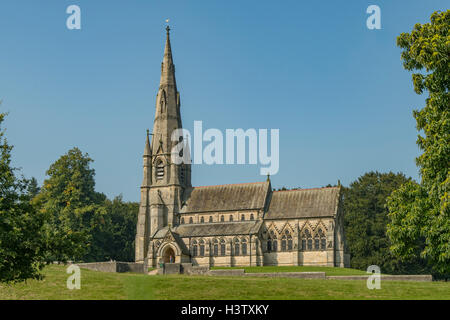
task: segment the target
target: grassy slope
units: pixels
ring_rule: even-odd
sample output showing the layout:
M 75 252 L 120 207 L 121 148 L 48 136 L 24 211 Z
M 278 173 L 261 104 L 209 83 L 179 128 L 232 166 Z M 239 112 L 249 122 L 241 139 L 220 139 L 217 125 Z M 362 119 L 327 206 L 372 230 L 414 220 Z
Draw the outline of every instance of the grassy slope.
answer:
M 42 281 L 29 281 L 25 284 L 17 284 L 10 287 L 0 283 L 0 299 L 185 299 L 189 300 L 208 299 L 373 299 L 450 299 L 450 283 L 440 282 L 381 282 L 382 290 L 367 290 L 365 281 L 322 280 L 300 279 L 271 278 L 214 277 L 206 276 L 150 276 L 138 274 L 127 274 L 103 273 L 82 269 L 81 290 L 67 290 L 66 285 L 67 275 L 63 266 L 50 266 L 45 269 L 46 278 Z
M 277 272 L 316 272 L 318 271 L 325 272 L 327 276 L 352 275 L 369 275 L 364 271 L 355 269 L 345 268 L 324 267 L 302 266 L 261 266 L 257 267 L 214 267 L 211 269 L 245 269 L 245 273 L 259 273 L 270 272 L 268 273 Z

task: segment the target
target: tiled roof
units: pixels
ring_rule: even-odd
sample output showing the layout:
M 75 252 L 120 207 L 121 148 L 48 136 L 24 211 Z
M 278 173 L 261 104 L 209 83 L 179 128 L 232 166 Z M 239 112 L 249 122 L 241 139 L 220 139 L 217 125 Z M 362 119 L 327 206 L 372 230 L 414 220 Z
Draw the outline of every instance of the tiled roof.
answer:
M 220 211 L 230 211 L 254 209 L 260 209 L 264 208 L 265 203 L 270 184 L 269 182 L 261 182 L 257 183 L 235 184 L 227 185 L 223 185 L 200 187 L 195 187 L 187 191 L 186 196 L 186 205 L 182 207 L 181 212 L 182 213 L 215 212 Z
M 263 221 L 240 221 L 238 222 L 214 223 L 186 224 L 183 224 L 171 229 L 173 233 L 178 234 L 181 238 L 186 237 L 216 236 L 243 235 L 253 234 L 257 233 Z M 163 238 L 167 231 L 167 227 L 166 227 L 159 230 L 154 236 L 154 238 Z
M 263 219 L 305 218 L 303 217 L 317 217 L 334 216 L 337 212 L 339 197 L 339 193 L 340 187 L 329 187 L 325 188 L 291 190 L 287 191 L 273 191 L 268 211 Z

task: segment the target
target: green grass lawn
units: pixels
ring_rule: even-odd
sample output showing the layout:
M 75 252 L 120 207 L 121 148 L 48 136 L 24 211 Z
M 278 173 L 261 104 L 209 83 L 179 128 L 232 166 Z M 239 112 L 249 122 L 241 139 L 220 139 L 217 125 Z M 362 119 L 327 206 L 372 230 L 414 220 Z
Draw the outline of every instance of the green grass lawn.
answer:
M 362 275 L 369 275 L 364 271 L 355 269 L 345 268 L 326 267 L 304 266 L 257 266 L 253 267 L 214 267 L 210 269 L 244 269 L 246 273 L 263 273 L 286 272 L 325 272 L 327 276 Z
M 192 276 L 177 275 L 169 276 L 150 276 L 141 274 L 105 273 L 81 269 L 81 290 L 70 290 L 66 288 L 66 282 L 68 275 L 64 266 L 52 265 L 44 269 L 45 279 L 41 281 L 34 280 L 10 286 L 0 283 L 0 299 L 184 299 L 188 300 L 215 299 L 358 299 L 450 299 L 450 282 L 402 282 L 382 281 L 380 290 L 367 290 L 365 281 L 324 280 L 312 279 L 232 277 Z

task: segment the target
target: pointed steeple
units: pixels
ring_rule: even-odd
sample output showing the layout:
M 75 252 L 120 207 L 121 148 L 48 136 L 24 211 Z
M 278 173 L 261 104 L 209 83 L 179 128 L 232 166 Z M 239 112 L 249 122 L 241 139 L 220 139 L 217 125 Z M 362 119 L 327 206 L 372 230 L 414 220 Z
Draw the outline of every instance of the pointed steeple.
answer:
M 151 157 L 152 153 L 151 151 L 151 147 L 149 137 L 150 134 L 148 129 L 147 128 L 146 144 L 145 143 L 144 157 Z
M 150 136 L 149 130 L 147 129 L 146 141 L 145 146 L 143 157 L 143 178 L 142 187 L 147 187 L 151 186 L 152 182 L 152 154 L 149 136 Z
M 168 85 L 169 86 L 174 86 L 176 89 L 175 70 L 175 66 L 174 68 L 172 53 L 170 39 L 170 28 L 168 25 L 166 28 L 166 40 L 164 54 L 161 71 L 160 87 Z
M 164 154 L 169 154 L 173 146 L 171 139 L 171 135 L 174 129 L 182 128 L 180 109 L 180 96 L 177 90 L 175 75 L 175 68 L 173 62 L 172 52 L 170 38 L 170 28 L 166 27 L 166 40 L 161 70 L 160 84 L 156 100 L 155 120 L 153 130 L 153 135 L 151 140 L 152 154 L 153 157 Z

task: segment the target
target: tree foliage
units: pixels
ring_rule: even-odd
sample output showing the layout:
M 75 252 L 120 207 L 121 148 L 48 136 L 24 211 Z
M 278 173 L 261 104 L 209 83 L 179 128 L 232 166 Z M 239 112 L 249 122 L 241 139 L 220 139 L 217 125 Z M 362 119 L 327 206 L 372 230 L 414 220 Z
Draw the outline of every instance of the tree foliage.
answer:
M 392 274 L 397 273 L 420 273 L 425 271 L 425 262 L 419 259 L 402 262 L 391 254 L 389 248 L 391 244 L 387 235 L 388 213 L 386 206 L 386 200 L 392 191 L 412 180 L 401 173 L 395 174 L 391 172 L 389 173 L 369 172 L 360 177 L 355 181 L 351 183 L 349 187 L 343 188 L 344 196 L 344 228 L 351 257 L 351 267 L 364 270 L 371 265 L 378 265 L 383 272 Z
M 388 226 L 388 234 L 392 243 L 391 249 L 399 257 L 403 259 L 414 258 L 418 256 L 430 259 L 439 273 L 450 275 L 450 209 L 449 205 L 450 177 L 450 137 L 449 98 L 450 70 L 449 66 L 450 46 L 450 9 L 445 12 L 436 12 L 432 14 L 430 23 L 415 25 L 411 33 L 402 33 L 397 39 L 397 44 L 402 50 L 401 58 L 405 69 L 414 72 L 412 76 L 415 93 L 420 94 L 428 92 L 425 107 L 420 110 L 413 111 L 419 133 L 417 143 L 422 153 L 416 160 L 421 176 L 420 184 L 412 182 L 407 183 L 392 193 L 388 201 L 389 214 L 390 222 Z
M 39 278 L 41 270 L 44 264 L 44 241 L 45 236 L 42 231 L 42 227 L 45 221 L 45 216 L 36 211 L 31 204 L 31 192 L 33 192 L 33 184 L 29 181 L 16 175 L 17 170 L 11 166 L 11 152 L 14 147 L 8 144 L 2 124 L 5 117 L 5 113 L 0 113 L 0 281 L 5 282 L 13 282 L 22 281 L 29 278 Z
M 111 200 L 106 200 L 105 204 L 107 221 L 103 236 L 98 244 L 98 246 L 102 248 L 103 259 L 106 260 L 112 259 L 118 261 L 134 261 L 135 250 L 134 244 L 135 240 L 137 219 L 137 215 L 139 207 L 139 203 L 131 202 L 124 202 L 121 195 Z
M 49 219 L 45 226 L 48 237 L 49 258 L 57 261 L 78 260 L 95 260 L 100 249 L 93 245 L 93 239 L 97 233 L 100 233 L 105 223 L 104 216 L 106 212 L 103 203 L 106 197 L 95 191 L 94 169 L 90 168 L 90 164 L 93 160 L 87 155 L 82 153 L 78 148 L 73 148 L 51 165 L 46 173 L 48 177 L 45 181 L 39 193 L 33 201 L 42 213 L 47 215 Z
M 73 148 L 51 165 L 47 172 L 48 176 L 34 202 L 44 214 L 48 214 L 51 222 L 46 225 L 49 240 L 48 245 L 51 259 L 58 261 L 76 260 L 88 261 L 103 261 L 107 260 L 134 261 L 134 242 L 138 208 L 138 203 L 124 202 L 121 196 L 117 197 L 111 201 L 104 195 L 95 191 L 95 170 L 90 166 L 93 161 L 88 154 L 84 154 L 77 148 Z

